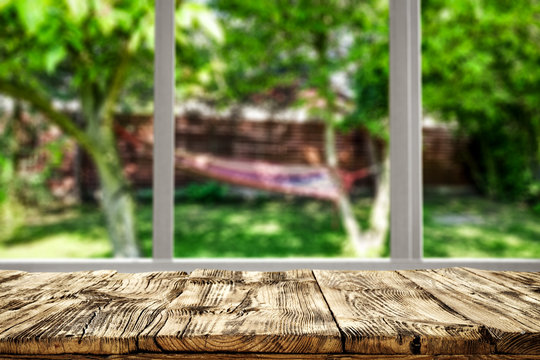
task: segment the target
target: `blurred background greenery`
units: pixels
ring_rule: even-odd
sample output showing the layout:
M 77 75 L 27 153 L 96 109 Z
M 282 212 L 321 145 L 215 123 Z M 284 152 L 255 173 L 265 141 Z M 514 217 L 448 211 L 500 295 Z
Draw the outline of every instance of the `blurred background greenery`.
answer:
M 354 254 L 339 223 L 339 217 L 335 210 L 316 200 L 266 199 L 246 201 L 242 199 L 212 202 L 185 199 L 175 207 L 175 257 L 350 257 Z M 540 218 L 523 204 L 502 203 L 474 195 L 461 197 L 451 196 L 426 197 L 424 207 L 424 257 L 492 257 L 537 258 L 540 253 Z M 113 256 L 113 250 L 108 238 L 103 214 L 94 206 L 62 207 L 41 212 L 28 211 L 21 222 L 25 223 L 0 243 L 0 253 L 7 258 L 54 258 L 63 257 L 96 258 Z M 141 242 L 143 256 L 151 256 L 152 213 L 151 204 L 138 205 L 136 231 Z M 370 198 L 355 200 L 356 214 L 361 220 L 369 210 Z M 386 243 L 385 249 L 370 256 L 388 256 L 389 250 Z
M 0 18 L 3 28 L 0 34 L 0 258 L 151 256 L 152 211 L 151 206 L 151 183 L 140 178 L 151 179 L 151 162 L 139 160 L 149 154 L 145 141 L 151 141 L 151 121 L 140 126 L 135 117 L 153 113 L 153 1 L 0 0 Z M 348 156 L 358 156 L 336 139 L 342 134 L 367 133 L 358 146 L 369 149 L 369 163 L 384 169 L 358 185 L 344 198 L 351 204 L 361 237 L 379 237 L 367 256 L 388 256 L 388 228 L 376 219 L 388 218 L 387 199 L 388 89 L 388 0 L 344 1 L 271 0 L 263 3 L 240 0 L 188 0 L 176 3 L 177 113 L 198 111 L 203 120 L 207 109 L 233 122 L 246 121 L 246 107 L 264 109 L 265 121 L 280 122 L 279 114 L 287 110 L 306 110 L 307 120 L 323 124 L 318 162 L 340 167 Z M 442 177 L 435 186 L 427 181 L 424 205 L 424 256 L 429 257 L 540 257 L 540 84 L 540 3 L 535 0 L 498 1 L 476 0 L 422 0 L 422 67 L 425 126 L 443 129 L 456 141 L 455 155 L 446 164 L 448 173 L 459 173 L 460 182 Z M 175 257 L 283 257 L 302 256 L 347 257 L 356 255 L 350 230 L 340 225 L 344 210 L 324 201 L 247 191 L 200 178 L 184 177 L 178 182 L 175 206 Z M 439 154 L 441 143 L 424 144 L 424 156 Z M 222 145 L 208 144 L 217 155 L 223 155 Z M 177 139 L 178 147 L 189 146 L 189 139 Z M 198 104 L 186 110 L 185 104 Z

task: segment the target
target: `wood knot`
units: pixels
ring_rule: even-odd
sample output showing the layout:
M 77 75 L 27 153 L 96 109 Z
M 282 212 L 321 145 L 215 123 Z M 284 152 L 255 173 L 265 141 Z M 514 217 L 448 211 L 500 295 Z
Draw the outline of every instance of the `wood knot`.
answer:
M 419 335 L 415 335 L 413 339 L 410 343 L 410 349 L 411 353 L 415 355 L 420 354 L 421 346 L 420 336 Z

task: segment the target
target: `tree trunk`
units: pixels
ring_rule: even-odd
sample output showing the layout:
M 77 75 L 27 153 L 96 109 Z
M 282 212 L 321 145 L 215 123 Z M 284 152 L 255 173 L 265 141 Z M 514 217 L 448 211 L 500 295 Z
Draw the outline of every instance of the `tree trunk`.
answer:
M 367 253 L 367 248 L 365 243 L 362 239 L 360 228 L 357 221 L 348 195 L 343 185 L 342 180 L 339 174 L 337 156 L 335 136 L 335 128 L 330 124 L 325 124 L 325 145 L 326 165 L 331 169 L 332 178 L 338 189 L 338 197 L 337 204 L 343 226 L 354 249 L 357 255 L 361 257 L 365 257 Z
M 389 226 L 390 196 L 389 161 L 389 153 L 385 150 L 384 161 L 378 154 L 373 138 L 370 135 L 367 140 L 368 142 L 368 153 L 370 157 L 372 165 L 380 164 L 376 177 L 375 190 L 375 194 L 370 216 L 370 229 L 366 236 L 369 246 L 375 248 L 382 249 L 388 232 Z
M 114 250 L 115 257 L 138 257 L 140 253 L 135 234 L 135 216 L 134 218 L 135 204 L 127 180 L 124 174 L 121 162 L 116 148 L 114 135 L 110 129 L 101 129 L 99 138 L 93 138 L 99 141 L 99 147 L 101 151 L 94 152 L 93 156 L 100 181 L 101 194 L 100 201 L 106 217 L 108 233 Z
M 76 202 L 79 204 L 83 201 L 82 184 L 81 161 L 83 152 L 79 144 L 75 141 L 75 150 L 73 166 L 74 183 L 75 181 L 73 196 Z M 80 127 L 83 123 L 80 112 L 74 115 L 74 120 L 76 124 Z

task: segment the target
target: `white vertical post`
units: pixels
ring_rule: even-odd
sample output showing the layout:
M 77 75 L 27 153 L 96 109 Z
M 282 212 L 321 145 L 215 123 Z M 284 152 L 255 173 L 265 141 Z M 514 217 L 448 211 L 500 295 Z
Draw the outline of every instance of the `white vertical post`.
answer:
M 412 188 L 411 193 L 412 207 L 412 258 L 417 259 L 423 259 L 423 184 L 422 151 L 423 147 L 422 128 L 423 117 L 422 108 L 422 86 L 421 63 L 422 58 L 421 51 L 421 0 L 412 0 L 410 9 L 411 47 L 412 51 L 411 56 L 411 92 L 412 96 L 411 101 L 412 108 L 411 127 L 411 166 Z
M 391 259 L 420 259 L 422 255 L 422 182 L 421 153 L 422 146 L 421 127 L 421 99 L 420 38 L 420 0 L 390 0 L 390 147 L 391 181 Z
M 153 259 L 158 261 L 169 260 L 173 258 L 174 205 L 174 109 L 175 46 L 174 21 L 175 0 L 155 0 L 155 48 L 154 71 L 154 138 L 153 161 Z

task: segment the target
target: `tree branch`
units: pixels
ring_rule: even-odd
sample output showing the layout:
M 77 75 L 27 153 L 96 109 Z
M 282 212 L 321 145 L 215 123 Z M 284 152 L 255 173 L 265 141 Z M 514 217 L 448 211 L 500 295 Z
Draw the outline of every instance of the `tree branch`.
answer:
M 73 137 L 81 147 L 91 154 L 95 151 L 95 147 L 93 146 L 91 141 L 80 128 L 76 126 L 72 119 L 68 116 L 53 108 L 51 102 L 42 96 L 35 90 L 25 86 L 4 80 L 0 79 L 0 92 L 11 97 L 25 101 L 29 103 L 33 106 L 49 119 L 53 123 L 59 127 L 63 132 Z
M 124 41 L 121 47 L 120 60 L 117 67 L 116 67 L 107 84 L 103 107 L 103 113 L 105 125 L 112 129 L 114 109 L 121 91 L 124 86 L 128 68 L 133 55 L 129 45 L 135 36 L 135 32 L 131 32 Z M 144 16 L 149 16 L 145 13 L 142 13 L 137 16 L 134 22 L 134 28 L 141 26 L 141 22 Z
M 103 106 L 104 123 L 107 128 L 112 128 L 114 109 L 125 81 L 128 66 L 131 59 L 131 55 L 128 49 L 127 42 L 123 48 L 120 61 L 108 83 Z

